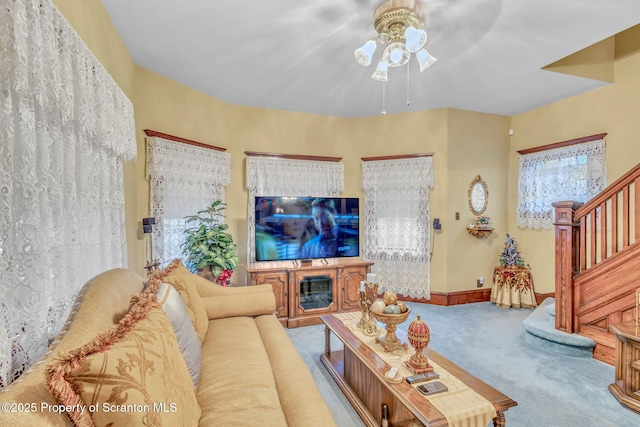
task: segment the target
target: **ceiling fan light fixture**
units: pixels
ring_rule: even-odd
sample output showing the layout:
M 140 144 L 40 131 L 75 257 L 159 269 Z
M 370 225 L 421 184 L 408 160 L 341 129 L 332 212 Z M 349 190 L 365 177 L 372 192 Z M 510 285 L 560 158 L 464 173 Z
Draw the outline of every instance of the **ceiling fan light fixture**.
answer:
M 371 77 L 375 80 L 384 82 L 388 81 L 388 74 L 389 62 L 381 59 L 379 62 L 377 67 L 374 73 L 373 73 Z
M 430 54 L 429 53 L 426 49 L 422 49 L 416 53 L 416 58 L 418 62 L 420 68 L 420 72 L 424 71 L 426 69 L 431 66 L 431 65 L 437 61 L 437 58 L 436 58 Z
M 415 53 L 422 49 L 426 43 L 427 39 L 427 33 L 423 30 L 419 30 L 413 27 L 409 27 L 405 32 L 406 45 L 408 52 Z
M 383 54 L 383 59 L 388 60 L 391 67 L 398 67 L 404 65 L 409 61 L 410 57 L 410 53 L 407 49 L 406 45 L 401 42 L 394 42 L 388 46 L 385 50 Z
M 375 40 L 369 40 L 362 46 L 354 51 L 354 55 L 357 62 L 362 65 L 366 66 L 370 65 L 374 53 L 377 47 Z
M 399 49 L 395 49 L 391 52 L 390 57 L 391 61 L 395 64 L 397 65 L 402 59 L 403 55 L 402 52 L 403 51 Z
M 427 41 L 427 32 L 422 29 L 424 25 L 420 10 L 420 4 L 418 0 L 387 0 L 375 9 L 374 16 L 374 26 L 378 34 L 377 38 L 368 41 L 354 52 L 357 62 L 366 66 L 370 65 L 378 41 L 382 44 L 389 43 L 383 53 L 376 70 L 371 77 L 376 80 L 383 81 L 388 81 L 388 67 L 399 67 L 408 63 L 413 52 L 416 56 L 422 72 L 437 60 L 423 49 Z

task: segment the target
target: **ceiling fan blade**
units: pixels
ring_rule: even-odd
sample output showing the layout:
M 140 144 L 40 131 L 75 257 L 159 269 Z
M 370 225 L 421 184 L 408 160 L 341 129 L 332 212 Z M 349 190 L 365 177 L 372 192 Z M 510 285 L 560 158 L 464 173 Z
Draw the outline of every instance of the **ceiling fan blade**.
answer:
M 428 48 L 436 57 L 452 58 L 461 54 L 481 41 L 485 35 L 489 33 L 496 23 L 501 13 L 503 0 L 422 0 L 422 11 L 425 22 L 425 29 L 428 34 Z

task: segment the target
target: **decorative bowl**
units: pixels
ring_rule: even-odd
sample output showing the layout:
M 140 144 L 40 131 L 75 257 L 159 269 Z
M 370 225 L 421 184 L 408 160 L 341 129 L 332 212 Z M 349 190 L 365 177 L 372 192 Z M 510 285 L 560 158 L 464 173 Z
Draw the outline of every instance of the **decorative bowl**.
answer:
M 382 344 L 385 352 L 390 352 L 399 349 L 407 350 L 409 346 L 405 343 L 401 343 L 395 333 L 398 324 L 405 322 L 408 318 L 411 311 L 409 308 L 406 312 L 398 314 L 389 314 L 372 312 L 372 314 L 376 320 L 384 324 L 387 332 L 386 336 L 380 338 L 376 338 L 375 342 Z
M 372 313 L 376 320 L 387 325 L 391 324 L 396 325 L 400 324 L 404 322 L 408 319 L 411 309 L 403 313 L 397 314 L 387 314 L 383 313 L 373 312 Z

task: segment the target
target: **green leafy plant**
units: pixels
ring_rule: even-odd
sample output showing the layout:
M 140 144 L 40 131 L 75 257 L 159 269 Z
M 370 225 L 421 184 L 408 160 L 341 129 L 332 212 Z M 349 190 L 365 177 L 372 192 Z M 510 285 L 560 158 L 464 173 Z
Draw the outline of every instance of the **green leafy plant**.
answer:
M 233 240 L 232 235 L 227 232 L 228 225 L 224 223 L 226 204 L 219 200 L 215 200 L 207 209 L 200 211 L 195 215 L 185 217 L 184 219 L 190 227 L 185 230 L 185 239 L 181 246 L 186 257 L 186 263 L 193 270 L 202 270 L 210 266 L 213 274 L 219 284 L 225 285 L 227 280 L 236 268 L 239 258 L 236 254 L 237 247 Z
M 477 224 L 484 226 L 488 226 L 491 218 L 487 216 L 483 215 L 478 215 L 477 217 L 476 215 L 476 220 Z

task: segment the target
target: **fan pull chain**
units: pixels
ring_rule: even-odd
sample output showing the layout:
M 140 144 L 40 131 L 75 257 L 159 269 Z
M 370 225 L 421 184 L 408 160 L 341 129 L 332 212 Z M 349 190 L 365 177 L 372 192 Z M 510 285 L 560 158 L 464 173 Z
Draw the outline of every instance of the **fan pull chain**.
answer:
M 410 106 L 410 62 L 409 62 L 406 64 L 407 68 L 407 76 L 406 95 L 407 102 L 406 105 L 409 106 Z
M 385 92 L 386 82 L 383 81 L 382 84 L 382 109 L 381 113 L 382 115 L 386 115 L 386 94 Z

